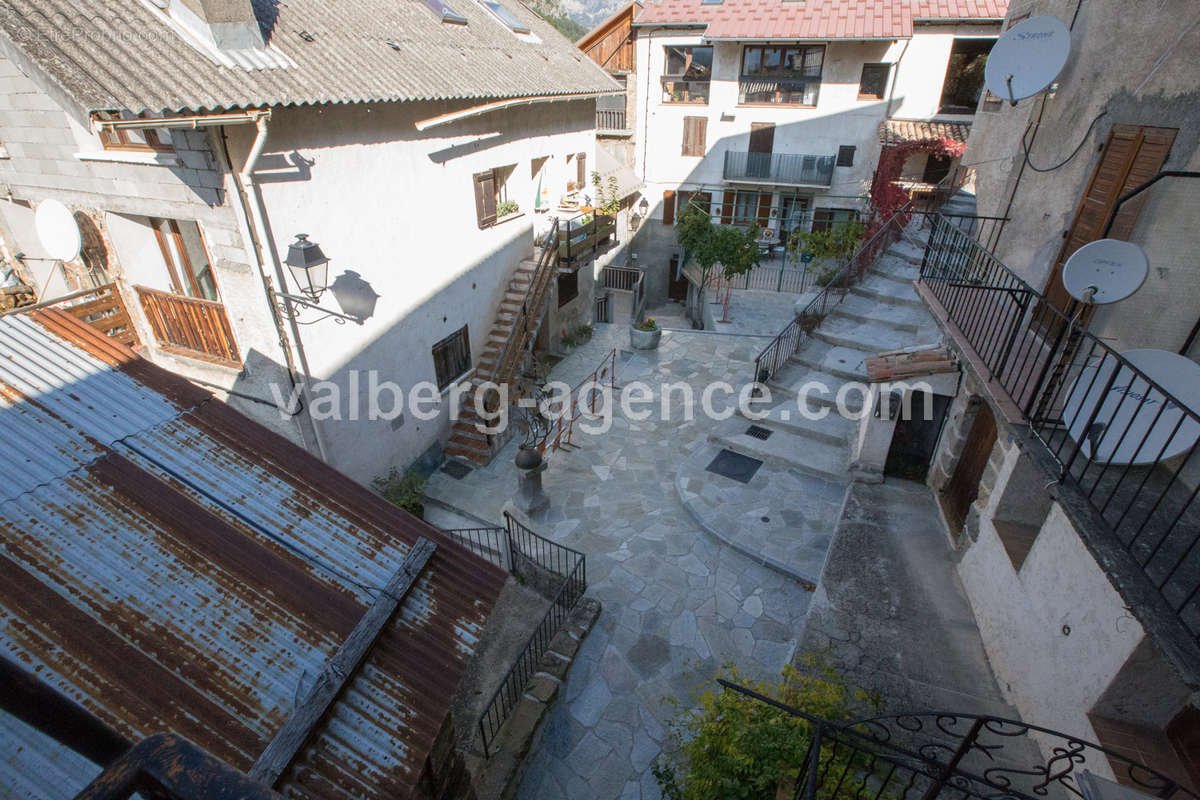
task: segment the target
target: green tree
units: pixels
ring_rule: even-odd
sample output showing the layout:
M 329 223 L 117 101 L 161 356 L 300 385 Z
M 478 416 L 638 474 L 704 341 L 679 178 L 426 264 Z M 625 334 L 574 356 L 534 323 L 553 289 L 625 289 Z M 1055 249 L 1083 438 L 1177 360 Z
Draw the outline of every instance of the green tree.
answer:
M 799 230 L 793 233 L 788 244 L 788 253 L 796 258 L 802 253 L 810 253 L 816 262 L 822 263 L 823 268 L 817 280 L 818 285 L 825 286 L 845 267 L 856 251 L 865 230 L 863 223 L 857 220 L 850 220 L 833 225 L 829 229 L 808 231 Z M 833 264 L 825 264 L 830 260 Z
M 707 285 L 714 266 L 721 264 L 726 279 L 743 274 L 759 264 L 760 254 L 757 243 L 760 233 L 758 226 L 753 224 L 746 228 L 713 224 L 709 212 L 701 206 L 689 205 L 676 222 L 676 238 L 683 251 L 683 266 L 694 261 L 701 268 L 700 289 Z

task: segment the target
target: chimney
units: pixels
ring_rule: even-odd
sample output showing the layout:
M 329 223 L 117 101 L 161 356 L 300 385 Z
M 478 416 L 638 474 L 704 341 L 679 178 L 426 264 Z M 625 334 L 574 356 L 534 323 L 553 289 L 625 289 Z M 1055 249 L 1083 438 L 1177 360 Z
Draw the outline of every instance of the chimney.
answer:
M 252 4 L 252 0 L 166 0 L 166 10 L 170 17 L 191 32 L 221 51 L 260 50 L 266 47 Z M 157 3 L 162 6 L 162 0 Z

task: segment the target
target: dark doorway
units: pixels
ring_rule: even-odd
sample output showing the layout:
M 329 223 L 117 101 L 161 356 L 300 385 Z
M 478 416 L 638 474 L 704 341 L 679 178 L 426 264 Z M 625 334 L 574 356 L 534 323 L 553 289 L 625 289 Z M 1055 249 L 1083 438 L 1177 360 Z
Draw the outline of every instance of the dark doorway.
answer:
M 773 148 L 774 133 L 775 127 L 773 123 L 751 123 L 748 159 L 748 174 L 755 177 L 766 178 L 770 176 L 770 170 Z
M 687 280 L 681 273 L 679 266 L 679 255 L 673 255 L 670 260 L 669 273 L 668 295 L 669 299 L 681 302 L 687 302 L 688 290 L 689 284 Z
M 950 172 L 952 161 L 952 157 L 929 154 L 927 160 L 923 173 L 922 182 L 935 185 L 941 182 Z
M 980 405 L 970 430 L 954 473 L 938 498 L 953 533 L 957 534 L 962 529 L 971 506 L 979 494 L 979 485 L 997 437 L 997 428 L 991 409 L 986 403 L 979 401 Z
M 926 479 L 950 402 L 950 397 L 924 392 L 912 392 L 911 397 L 911 414 L 899 414 L 885 465 L 885 475 L 922 482 Z

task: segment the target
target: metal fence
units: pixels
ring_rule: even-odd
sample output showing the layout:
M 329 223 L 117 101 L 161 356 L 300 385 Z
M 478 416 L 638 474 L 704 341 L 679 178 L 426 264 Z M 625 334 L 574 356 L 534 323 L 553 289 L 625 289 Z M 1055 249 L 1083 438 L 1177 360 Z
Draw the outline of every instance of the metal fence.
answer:
M 443 530 L 452 539 L 478 555 L 507 570 L 528 586 L 534 588 L 550 600 L 550 606 L 508 672 L 487 703 L 478 724 L 484 755 L 490 757 L 493 745 L 506 719 L 518 702 L 552 640 L 587 589 L 586 558 L 583 553 L 541 537 L 505 511 L 505 527 L 486 527 Z
M 776 183 L 827 187 L 831 185 L 836 160 L 834 156 L 779 153 L 763 153 L 739 151 L 725 151 L 723 176 L 726 180 L 739 181 L 750 181 L 759 180 Z
M 937 218 L 925 255 L 920 278 L 995 382 L 1019 408 L 1036 437 L 1060 466 L 1062 477 L 1082 493 L 1193 636 L 1200 636 L 1200 488 L 1188 484 L 1181 475 L 1189 458 L 1196 455 L 1200 416 L 1101 340 L 1092 335 L 1009 270 L 967 232 Z
M 1096 775 L 1112 774 L 1121 784 L 1162 799 L 1196 800 L 1198 795 L 1164 774 L 1109 749 L 1068 734 L 1014 720 L 948 712 L 920 712 L 877 717 L 847 723 L 824 720 L 723 679 L 720 685 L 743 696 L 748 703 L 764 703 L 790 716 L 797 736 L 803 737 L 805 756 L 798 768 L 792 797 L 808 800 L 831 798 L 858 800 L 1041 800 L 1048 798 L 1075 800 L 1084 797 L 1082 784 Z

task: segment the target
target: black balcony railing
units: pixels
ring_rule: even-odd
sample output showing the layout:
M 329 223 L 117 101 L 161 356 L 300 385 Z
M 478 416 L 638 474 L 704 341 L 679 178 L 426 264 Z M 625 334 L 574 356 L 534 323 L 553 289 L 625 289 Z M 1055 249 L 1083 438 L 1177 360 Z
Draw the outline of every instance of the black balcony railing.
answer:
M 968 231 L 939 216 L 934 220 L 919 279 L 985 369 L 987 376 L 1019 409 L 1033 433 L 1057 464 L 1063 481 L 1079 491 L 1108 528 L 1107 532 L 1134 560 L 1193 637 L 1200 637 L 1200 489 L 1183 477 L 1184 465 L 1196 455 L 1200 416 L 1104 342 L 1082 328 L 1002 264 Z
M 1080 800 L 1085 796 L 1081 783 L 1110 773 L 1120 784 L 1152 797 L 1176 800 L 1196 800 L 1197 794 L 1160 771 L 1079 737 L 1009 719 L 944 712 L 921 712 L 878 717 L 847 723 L 824 720 L 722 679 L 723 688 L 740 693 L 747 703 L 764 703 L 780 711 L 781 724 L 790 724 L 807 745 L 803 764 L 790 765 L 796 778 L 793 797 L 808 800 L 1047 800 Z
M 614 131 L 627 130 L 626 117 L 626 113 L 625 109 L 615 110 L 598 109 L 596 113 L 596 126 L 598 131 Z
M 724 165 L 724 179 L 728 181 L 748 182 L 827 187 L 831 185 L 836 158 L 832 156 L 825 156 L 781 153 L 758 153 L 734 151 L 726 151 Z

